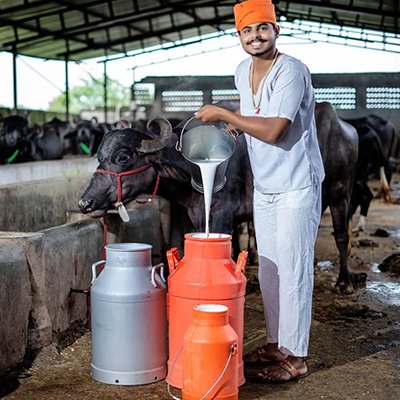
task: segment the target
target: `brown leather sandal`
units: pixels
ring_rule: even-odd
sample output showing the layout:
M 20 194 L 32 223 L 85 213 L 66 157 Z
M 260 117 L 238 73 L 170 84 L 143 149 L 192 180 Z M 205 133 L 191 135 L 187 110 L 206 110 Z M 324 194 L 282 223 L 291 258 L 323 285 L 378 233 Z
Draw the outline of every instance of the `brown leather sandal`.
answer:
M 252 352 L 245 355 L 244 355 L 243 359 L 244 363 L 249 364 L 261 364 L 274 363 L 278 363 L 283 360 L 282 359 L 270 358 L 272 357 L 268 354 L 266 350 L 266 346 L 261 346 Z
M 249 377 L 250 380 L 256 383 L 267 383 L 278 384 L 285 383 L 290 381 L 302 379 L 308 375 L 308 370 L 306 364 L 301 368 L 295 368 L 291 362 L 287 360 L 283 360 L 277 365 L 275 370 L 282 369 L 289 375 L 289 379 L 277 378 L 272 377 L 268 374 L 272 371 L 268 368 L 263 369 L 253 376 Z

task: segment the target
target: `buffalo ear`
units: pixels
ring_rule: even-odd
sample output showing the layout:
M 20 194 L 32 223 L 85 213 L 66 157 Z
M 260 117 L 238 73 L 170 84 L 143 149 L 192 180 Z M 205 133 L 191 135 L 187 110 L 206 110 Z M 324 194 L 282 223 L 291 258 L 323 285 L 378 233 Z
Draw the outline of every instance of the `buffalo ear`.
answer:
M 142 140 L 141 144 L 137 150 L 142 153 L 153 153 L 158 151 L 166 147 L 170 140 L 172 136 L 172 127 L 169 121 L 164 118 L 158 117 L 151 120 L 147 123 L 147 129 L 150 130 L 154 125 L 158 126 L 160 130 L 160 134 L 156 138 L 152 139 L 146 139 Z

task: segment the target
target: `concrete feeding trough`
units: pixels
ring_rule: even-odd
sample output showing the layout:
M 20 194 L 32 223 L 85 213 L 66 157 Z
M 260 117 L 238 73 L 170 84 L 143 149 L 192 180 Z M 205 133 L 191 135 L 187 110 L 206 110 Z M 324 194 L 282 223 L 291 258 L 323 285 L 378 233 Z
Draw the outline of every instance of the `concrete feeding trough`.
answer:
M 0 374 L 22 362 L 27 350 L 37 350 L 52 343 L 55 334 L 65 331 L 76 321 L 85 322 L 87 317 L 87 298 L 71 290 L 90 288 L 92 263 L 102 258 L 104 235 L 102 220 L 89 218 L 78 211 L 78 200 L 97 165 L 96 160 L 89 158 L 64 160 L 48 162 L 39 162 L 0 166 L 0 271 Z M 163 199 L 155 199 L 151 206 L 133 204 L 128 209 L 130 222 L 124 225 L 115 211 L 107 214 L 107 242 L 144 242 L 152 244 L 155 262 L 161 259 L 164 232 L 168 227 L 168 206 Z M 162 228 L 161 220 L 167 225 Z

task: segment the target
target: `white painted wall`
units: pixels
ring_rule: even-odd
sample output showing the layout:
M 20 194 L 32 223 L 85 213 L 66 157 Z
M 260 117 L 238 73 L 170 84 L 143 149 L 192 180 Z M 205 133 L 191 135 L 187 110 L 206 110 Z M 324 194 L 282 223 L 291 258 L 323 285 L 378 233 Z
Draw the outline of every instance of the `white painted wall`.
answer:
M 95 170 L 98 164 L 97 158 L 85 156 L 71 156 L 71 158 L 65 158 L 61 160 L 41 161 L 4 165 L 0 165 L 0 186 L 5 185 L 30 181 L 59 177 L 74 177 L 82 175 L 86 177 L 91 175 Z

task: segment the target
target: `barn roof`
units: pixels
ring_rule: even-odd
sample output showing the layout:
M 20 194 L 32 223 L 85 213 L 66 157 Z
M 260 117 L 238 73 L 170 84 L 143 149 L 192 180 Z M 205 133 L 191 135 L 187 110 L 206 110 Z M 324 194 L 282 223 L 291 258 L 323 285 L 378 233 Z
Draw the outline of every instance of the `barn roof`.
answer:
M 232 28 L 233 24 L 232 6 L 235 0 L 48 0 L 1 0 L 0 5 L 0 50 L 31 56 L 50 59 L 65 59 L 77 61 L 97 57 L 106 57 L 154 46 L 174 45 L 187 39 Z M 278 16 L 290 21 L 300 20 L 326 23 L 375 31 L 392 35 L 400 35 L 399 0 L 295 0 L 293 1 L 275 1 Z

